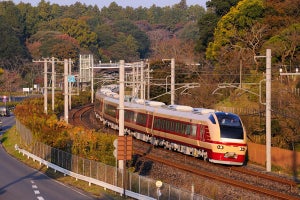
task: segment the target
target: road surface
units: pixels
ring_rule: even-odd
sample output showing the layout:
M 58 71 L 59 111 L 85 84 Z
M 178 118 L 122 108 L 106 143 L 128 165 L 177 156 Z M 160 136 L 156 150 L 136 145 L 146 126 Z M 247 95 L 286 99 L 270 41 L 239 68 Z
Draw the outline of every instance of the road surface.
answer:
M 16 199 L 25 200 L 88 200 L 92 200 L 97 199 L 90 195 L 72 187 L 67 186 L 55 180 L 50 178 L 44 174 L 35 169 L 28 167 L 28 166 L 7 154 L 0 143 L 0 200 L 18 200 Z M 16 123 L 13 115 L 9 117 L 0 117 L 3 122 L 3 129 L 0 133 L 1 135 L 12 126 Z M 46 166 L 41 165 L 41 169 Z

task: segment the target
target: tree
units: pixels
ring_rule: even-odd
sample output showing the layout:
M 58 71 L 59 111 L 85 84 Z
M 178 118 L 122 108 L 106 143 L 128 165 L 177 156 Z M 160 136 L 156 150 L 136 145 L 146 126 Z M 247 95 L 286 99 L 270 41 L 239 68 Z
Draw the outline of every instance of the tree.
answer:
M 55 57 L 61 59 L 70 58 L 77 61 L 80 50 L 80 48 L 78 42 L 73 38 L 65 34 L 59 32 L 51 31 L 40 31 L 31 37 L 27 42 L 27 47 L 31 53 L 31 54 L 35 59 L 39 59 L 42 57 Z
M 139 57 L 143 59 L 147 57 L 146 56 L 149 50 L 150 42 L 147 35 L 142 31 L 135 25 L 131 22 L 127 20 L 120 20 L 122 21 L 117 21 L 113 26 L 113 27 L 116 32 L 120 32 L 123 33 L 128 36 L 131 35 L 137 42 L 138 47 Z
M 279 34 L 272 37 L 264 44 L 265 49 L 266 48 L 271 48 L 272 50 L 273 57 L 276 57 L 278 61 L 279 61 L 281 65 L 289 65 L 292 63 L 296 64 L 300 64 L 300 54 L 298 50 L 300 46 L 300 25 L 298 22 L 297 24 L 293 24 L 288 27 L 280 32 Z
M 220 19 L 214 33 L 214 41 L 210 43 L 207 49 L 206 54 L 208 59 L 216 59 L 218 56 L 218 52 L 221 48 L 225 48 L 230 49 L 235 45 L 246 47 L 247 45 L 238 40 L 235 36 L 239 34 L 239 37 L 244 37 L 258 20 L 263 18 L 264 14 L 264 10 L 265 8 L 262 0 L 252 0 L 248 1 L 244 0 L 239 2 L 237 6 L 231 9 L 232 10 Z
M 16 71 L 12 71 L 4 70 L 3 74 L 0 77 L 0 82 L 1 84 L 0 91 L 6 93 L 10 95 L 13 92 L 17 92 L 19 90 L 21 83 L 21 78 L 18 72 Z
M 118 37 L 118 41 L 107 49 L 110 51 L 112 60 L 116 62 L 117 62 L 120 60 L 124 60 L 127 62 L 135 62 L 140 59 L 139 58 L 138 47 L 138 43 L 131 35 L 127 36 L 124 34 L 120 33 Z
M 212 1 L 207 1 L 206 5 L 208 11 L 203 15 L 198 18 L 199 35 L 197 43 L 195 50 L 198 52 L 203 52 L 207 48 L 209 43 L 213 41 L 214 37 L 214 31 L 216 27 L 219 20 L 230 11 L 231 7 L 233 7 L 237 5 L 237 3 L 241 0 L 210 0 Z
M 71 37 L 75 38 L 79 43 L 81 47 L 88 49 L 89 46 L 92 45 L 96 44 L 97 40 L 97 37 L 95 33 L 90 30 L 90 28 L 86 22 L 86 21 L 78 19 L 65 18 L 63 19 L 57 19 L 53 20 L 49 23 L 44 24 L 42 29 L 45 30 L 52 30 L 59 31 L 63 33 L 67 34 Z
M 37 17 L 40 22 L 48 22 L 52 20 L 53 18 L 54 20 L 54 18 L 51 7 L 50 2 L 46 2 L 45 0 L 41 0 L 37 7 L 38 13 L 37 12 Z
M 24 36 L 23 38 L 24 27 L 20 13 L 16 6 L 11 2 L 0 2 L 0 44 L 1 42 L 0 49 L 0 67 L 6 69 L 10 69 L 16 67 L 20 67 L 20 64 L 28 57 L 28 53 L 24 46 Z
M 30 4 L 21 3 L 17 5 L 18 9 L 19 9 L 22 20 L 22 22 L 26 28 L 25 29 L 24 33 L 24 37 L 27 38 L 36 33 L 38 29 L 39 20 L 37 17 L 38 14 L 36 13 L 38 12 L 37 8 L 31 6 Z
M 221 17 L 228 13 L 232 7 L 236 6 L 239 1 L 242 1 L 240 0 L 211 0 L 206 2 L 207 9 L 211 11 L 212 12 L 214 12 L 217 16 Z

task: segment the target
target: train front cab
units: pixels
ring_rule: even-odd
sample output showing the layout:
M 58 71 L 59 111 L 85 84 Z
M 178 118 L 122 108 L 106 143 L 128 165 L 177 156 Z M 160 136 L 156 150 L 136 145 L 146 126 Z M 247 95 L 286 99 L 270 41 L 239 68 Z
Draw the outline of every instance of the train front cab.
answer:
M 222 164 L 233 165 L 243 165 L 245 161 L 247 147 L 246 140 L 246 135 L 245 130 L 242 123 L 240 119 L 237 115 L 229 113 L 219 112 L 215 112 L 215 118 L 211 118 L 212 124 L 210 129 L 213 129 L 214 135 L 213 144 L 211 149 L 208 153 L 208 157 L 210 162 Z M 212 120 L 215 119 L 217 120 Z

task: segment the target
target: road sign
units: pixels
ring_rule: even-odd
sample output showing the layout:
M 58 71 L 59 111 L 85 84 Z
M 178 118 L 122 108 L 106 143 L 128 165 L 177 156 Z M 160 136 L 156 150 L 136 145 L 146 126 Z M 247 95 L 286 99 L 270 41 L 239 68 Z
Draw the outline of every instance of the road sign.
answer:
M 68 81 L 69 83 L 73 83 L 76 82 L 75 77 L 74 75 L 68 75 Z

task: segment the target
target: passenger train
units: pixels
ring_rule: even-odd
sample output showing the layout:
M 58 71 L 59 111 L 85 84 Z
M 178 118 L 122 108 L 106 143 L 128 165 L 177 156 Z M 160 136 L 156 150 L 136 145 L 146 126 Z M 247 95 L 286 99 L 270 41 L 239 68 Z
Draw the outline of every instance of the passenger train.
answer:
M 132 99 L 124 102 L 124 132 L 135 137 L 137 139 L 178 152 L 196 157 L 200 157 L 209 162 L 230 165 L 243 165 L 245 161 L 245 157 L 247 149 L 245 129 L 239 117 L 235 114 L 217 111 L 212 109 L 198 108 L 193 108 L 189 106 L 179 105 L 166 105 L 162 102 L 137 99 Z M 100 119 L 105 125 L 117 130 L 119 118 L 118 114 L 119 94 L 113 91 L 114 86 L 106 86 L 96 92 L 95 103 L 94 109 L 96 117 Z

